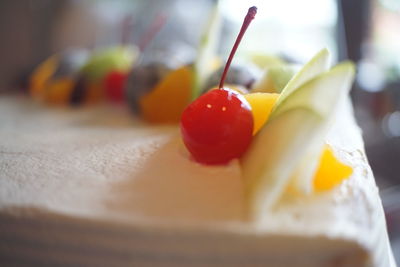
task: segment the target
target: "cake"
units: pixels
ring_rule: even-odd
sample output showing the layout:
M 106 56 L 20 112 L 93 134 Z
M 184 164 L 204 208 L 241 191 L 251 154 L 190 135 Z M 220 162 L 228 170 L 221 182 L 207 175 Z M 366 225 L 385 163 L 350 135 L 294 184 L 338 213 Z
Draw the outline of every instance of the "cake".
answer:
M 224 69 L 218 87 L 201 93 L 200 74 L 207 64 L 196 64 L 192 73 L 184 72 L 195 81 L 183 84 L 181 72 L 177 71 L 169 79 L 158 81 L 161 85 L 137 99 L 141 110 L 135 118 L 121 106 L 117 108 L 105 105 L 75 109 L 64 107 L 53 109 L 19 96 L 4 96 L 0 101 L 0 122 L 2 126 L 0 152 L 0 257 L 3 265 L 76 266 L 352 266 L 389 267 L 395 266 L 387 234 L 384 214 L 376 185 L 365 155 L 360 131 L 354 120 L 348 95 L 355 72 L 354 65 L 348 61 L 329 69 L 329 53 L 325 48 L 318 53 L 293 76 L 284 69 L 274 73 L 285 76 L 271 94 L 267 91 L 266 84 L 272 85 L 265 76 L 256 85 L 257 92 L 225 88 L 224 82 L 235 52 L 244 33 L 257 12 L 257 7 L 250 7 Z M 179 122 L 180 127 L 145 124 L 144 120 L 154 121 L 142 111 L 164 116 L 162 122 L 171 122 L 168 111 L 175 108 L 181 95 L 193 96 L 180 104 L 172 121 Z M 40 75 L 32 75 L 44 84 L 38 87 L 37 99 L 46 100 L 46 79 Z M 94 93 L 102 95 L 101 85 Z M 56 95 L 64 90 L 54 89 Z
M 250 221 L 245 218 L 243 188 L 238 160 L 226 166 L 206 166 L 190 161 L 176 127 L 149 126 L 135 119 L 124 110 L 116 110 L 106 106 L 84 108 L 79 110 L 46 108 L 23 97 L 3 96 L 0 100 L 1 143 L 0 148 L 0 260 L 3 265 L 76 266 L 316 266 L 395 266 L 387 235 L 384 214 L 376 185 L 365 155 L 360 131 L 354 120 L 349 102 L 343 104 L 335 124 L 328 137 L 338 156 L 353 166 L 354 174 L 336 188 L 326 193 L 283 200 L 260 221 Z

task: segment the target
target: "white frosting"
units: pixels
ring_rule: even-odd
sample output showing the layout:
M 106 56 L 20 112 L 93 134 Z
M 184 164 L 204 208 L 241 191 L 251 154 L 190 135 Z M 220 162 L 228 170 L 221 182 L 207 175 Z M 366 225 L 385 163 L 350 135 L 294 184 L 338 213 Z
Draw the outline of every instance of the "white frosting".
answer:
M 242 215 L 242 188 L 240 176 L 240 167 L 237 161 L 228 166 L 205 167 L 192 161 L 181 143 L 177 127 L 132 127 L 138 124 L 127 111 L 116 112 L 107 107 L 79 110 L 42 108 L 23 99 L 19 101 L 3 99 L 0 105 L 1 120 L 2 126 L 0 152 L 0 207 L 17 206 L 32 206 L 67 214 L 91 217 L 116 217 L 130 221 L 142 218 L 157 217 L 181 220 L 211 221 L 218 220 L 238 220 Z
M 337 122 L 328 138 L 340 158 L 353 166 L 354 170 L 352 177 L 337 188 L 327 193 L 308 196 L 285 196 L 273 211 L 266 211 L 263 221 L 256 223 L 244 220 L 244 209 L 243 188 L 239 162 L 234 160 L 227 166 L 204 166 L 193 162 L 181 143 L 177 127 L 145 127 L 125 110 L 106 107 L 74 109 L 45 108 L 24 98 L 4 97 L 0 100 L 0 208 L 4 214 L 17 214 L 22 209 L 41 222 L 53 221 L 55 215 L 68 215 L 68 223 L 72 222 L 83 229 L 87 229 L 86 218 L 101 223 L 122 223 L 128 226 L 152 225 L 157 228 L 211 230 L 220 233 L 240 234 L 241 238 L 265 236 L 265 246 L 274 251 L 274 244 L 281 244 L 282 248 L 294 241 L 290 238 L 313 241 L 309 245 L 316 250 L 321 247 L 325 254 L 320 251 L 313 256 L 315 260 L 305 261 L 303 266 L 315 266 L 339 255 L 348 256 L 350 261 L 370 262 L 371 266 L 393 266 L 385 225 L 384 216 L 375 182 L 365 157 L 360 131 L 356 126 L 348 104 L 342 109 Z M 253 250 L 268 258 L 268 253 L 258 250 L 258 246 L 250 242 L 246 257 Z M 59 219 L 55 219 L 54 230 L 56 234 L 61 230 L 57 227 Z M 102 235 L 107 231 L 102 227 L 98 235 Z M 301 245 L 296 248 L 301 257 Z M 225 242 L 226 247 L 236 246 Z M 104 240 L 112 241 L 110 235 Z M 366 261 L 363 252 L 370 258 Z M 50 219 L 43 212 L 51 215 Z M 29 232 L 27 236 L 36 234 Z M 348 250 L 340 249 L 348 246 Z

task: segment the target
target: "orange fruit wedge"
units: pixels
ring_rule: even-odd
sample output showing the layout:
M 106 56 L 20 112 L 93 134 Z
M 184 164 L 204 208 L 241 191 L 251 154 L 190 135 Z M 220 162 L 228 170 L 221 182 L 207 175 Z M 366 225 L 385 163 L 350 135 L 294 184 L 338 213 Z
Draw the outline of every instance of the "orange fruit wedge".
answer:
M 57 56 L 53 56 L 41 63 L 34 71 L 31 77 L 30 78 L 30 86 L 29 90 L 31 95 L 35 98 L 39 98 L 43 96 L 44 95 L 42 95 L 45 89 L 47 83 L 56 70 L 57 66 L 59 62 L 59 57 Z
M 325 145 L 323 152 L 321 156 L 320 162 L 314 177 L 313 183 L 313 187 L 315 192 L 321 192 L 328 191 L 340 184 L 352 174 L 353 170 L 350 166 L 346 165 L 338 160 L 335 156 L 330 146 Z
M 64 77 L 66 78 L 61 78 L 54 81 L 50 81 L 47 87 L 46 92 L 45 98 L 47 103 L 52 104 L 68 104 L 69 102 L 70 96 L 72 91 L 75 84 L 75 82 L 72 78 Z
M 252 109 L 254 121 L 253 136 L 257 133 L 266 122 L 270 115 L 274 105 L 278 98 L 279 94 L 275 93 L 264 93 L 258 92 L 260 93 L 252 93 L 244 95 L 244 96 L 249 103 Z
M 154 89 L 140 100 L 141 113 L 144 119 L 153 123 L 178 123 L 180 120 L 182 112 L 189 102 L 191 97 L 192 89 L 192 84 L 193 74 L 191 69 L 187 67 L 182 67 L 171 72 L 163 79 L 158 83 Z

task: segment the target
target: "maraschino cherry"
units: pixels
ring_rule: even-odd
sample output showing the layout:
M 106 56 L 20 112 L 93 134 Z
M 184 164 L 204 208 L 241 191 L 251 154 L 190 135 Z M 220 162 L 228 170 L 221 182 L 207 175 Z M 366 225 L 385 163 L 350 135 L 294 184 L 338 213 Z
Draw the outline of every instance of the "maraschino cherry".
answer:
M 107 97 L 113 102 L 123 102 L 124 96 L 124 90 L 126 79 L 127 81 L 128 74 L 125 70 L 125 72 L 116 70 L 113 70 L 108 73 L 105 77 L 104 82 L 105 89 Z
M 109 100 L 113 102 L 123 102 L 125 94 L 125 85 L 130 71 L 113 70 L 105 75 L 104 82 L 105 92 Z M 159 13 L 149 28 L 140 39 L 139 48 L 140 53 L 144 53 L 143 52 L 162 28 L 165 24 L 167 20 L 167 16 L 163 13 Z M 129 15 L 123 22 L 123 27 L 121 44 L 126 45 L 129 40 L 129 32 L 131 31 L 132 23 L 132 19 Z
M 196 99 L 183 112 L 181 120 L 181 131 L 184 144 L 197 162 L 205 164 L 225 164 L 235 158 L 239 158 L 247 149 L 252 139 L 253 125 L 253 117 L 250 106 L 246 99 L 238 93 L 228 88 L 223 88 L 225 78 L 233 57 L 244 34 L 250 23 L 254 18 L 257 11 L 257 7 L 251 7 L 248 11 L 240 31 L 231 52 L 222 75 L 218 89 L 214 89 Z

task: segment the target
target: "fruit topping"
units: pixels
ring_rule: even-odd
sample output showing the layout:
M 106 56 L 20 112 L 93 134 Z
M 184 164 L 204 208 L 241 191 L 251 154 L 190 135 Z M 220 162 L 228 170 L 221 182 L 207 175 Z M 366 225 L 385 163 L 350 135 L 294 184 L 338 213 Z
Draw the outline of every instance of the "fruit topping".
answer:
M 77 80 L 78 74 L 80 69 L 86 61 L 89 55 L 88 51 L 80 49 L 76 49 L 72 50 L 69 50 L 60 54 L 60 60 L 58 66 L 56 70 L 49 81 L 48 80 L 47 85 L 45 88 L 45 94 L 44 98 L 47 103 L 60 105 L 61 104 L 69 104 L 70 97 Z
M 314 176 L 313 187 L 315 192 L 322 192 L 330 190 L 341 183 L 345 179 L 349 178 L 353 171 L 351 167 L 339 161 L 335 156 L 333 152 L 331 146 L 325 145 L 317 170 Z
M 274 67 L 282 66 L 287 64 L 287 62 L 279 56 L 265 53 L 261 52 L 250 52 L 248 56 L 250 57 L 252 63 L 253 63 L 257 66 L 262 69 Z
M 254 85 L 251 92 L 261 92 L 276 93 L 280 93 L 294 75 L 300 68 L 296 65 L 292 65 L 286 64 L 277 66 L 269 67 L 265 69 L 261 79 L 258 80 Z
M 253 83 L 258 79 L 260 72 L 257 67 L 252 65 L 248 64 L 246 65 L 233 65 L 231 66 L 227 75 L 225 83 L 239 85 L 244 87 L 248 90 L 252 88 Z M 209 77 L 203 90 L 205 91 L 218 85 L 219 80 L 225 68 L 221 67 Z
M 61 77 L 54 81 L 50 81 L 47 86 L 46 89 L 46 94 L 45 98 L 46 102 L 51 103 L 49 104 L 64 105 L 70 104 L 69 103 L 70 96 L 74 86 L 75 86 L 76 80 L 72 77 Z
M 133 59 L 131 63 L 128 68 L 118 69 L 118 66 L 112 66 L 104 76 L 103 82 L 103 86 L 105 91 L 105 95 L 110 102 L 120 103 L 124 102 L 125 90 L 125 83 L 133 65 L 134 61 Z M 162 28 L 165 24 L 167 20 L 167 16 L 162 12 L 159 12 L 156 16 L 152 22 L 148 29 L 145 30 L 140 39 L 138 46 L 138 51 L 141 55 L 153 40 L 157 34 Z M 123 22 L 121 44 L 128 48 L 127 44 L 129 41 L 132 25 L 132 16 L 128 16 Z
M 329 53 L 327 49 L 323 49 L 319 52 L 306 64 L 292 77 L 285 87 L 277 101 L 276 107 L 280 107 L 282 102 L 294 91 L 298 89 L 303 84 L 321 74 L 329 70 L 329 66 L 330 58 Z M 274 113 L 277 114 L 277 112 Z
M 124 88 L 115 88 L 123 83 L 122 73 L 127 73 L 138 54 L 136 46 L 118 46 L 114 47 L 96 51 L 82 67 L 80 68 L 79 73 L 70 95 L 70 103 L 73 105 L 79 105 L 83 103 L 88 104 L 98 103 L 107 96 L 112 96 L 114 101 Z M 114 72 L 117 72 L 121 74 L 115 77 Z M 109 88 L 105 85 L 112 85 L 113 87 Z M 122 80 L 118 81 L 120 77 Z M 118 100 L 122 100 L 119 97 Z
M 88 56 L 88 52 L 85 50 L 77 49 L 73 49 L 54 55 L 38 66 L 31 76 L 31 86 L 30 91 L 33 97 L 37 98 L 51 104 L 68 104 L 70 96 L 76 81 L 79 70 L 85 62 Z
M 250 105 L 254 120 L 254 124 L 253 135 L 255 135 L 265 123 L 269 117 L 273 107 L 279 95 L 275 93 L 251 93 L 249 94 L 243 95 Z
M 233 57 L 234 56 L 243 36 L 252 20 L 253 20 L 257 12 L 257 8 L 253 6 L 254 7 L 249 8 L 248 12 L 245 18 L 242 26 L 235 42 L 226 64 L 219 84 L 219 88 L 222 88 L 226 78 L 227 73 L 232 61 Z
M 182 116 L 181 123 L 181 130 L 184 143 L 193 156 L 196 161 L 206 164 L 224 164 L 235 158 L 239 157 L 245 152 L 251 141 L 253 128 L 253 119 L 250 107 L 244 97 L 234 91 L 227 89 L 215 89 L 201 96 L 186 108 Z
M 51 78 L 51 76 L 55 73 L 60 60 L 58 55 L 54 55 L 49 58 L 40 64 L 34 71 L 31 77 L 30 76 L 29 87 L 29 91 L 33 98 L 43 98 L 43 91 L 45 90 L 46 84 Z
M 194 73 L 192 93 L 191 101 L 197 98 L 203 91 L 211 88 L 217 84 L 214 84 L 208 87 L 205 87 L 204 84 L 212 72 L 220 66 L 219 60 L 214 56 L 218 46 L 221 30 L 221 16 L 218 1 L 215 1 L 214 8 L 213 8 L 209 17 L 207 25 L 201 37 L 200 42 L 197 53 L 197 56 L 194 63 Z M 218 76 L 217 79 L 218 80 L 220 76 Z
M 261 216 L 265 210 L 272 207 L 282 196 L 289 184 L 293 184 L 296 190 L 305 193 L 312 193 L 314 177 L 323 148 L 327 132 L 334 121 L 339 104 L 348 94 L 354 75 L 354 66 L 350 63 L 343 63 L 326 72 L 328 51 L 323 50 L 308 63 L 291 79 L 282 92 L 267 122 L 255 137 L 246 153 L 242 159 L 242 167 L 246 190 L 246 195 L 249 205 L 249 214 L 252 218 Z
M 128 77 L 126 84 L 126 90 L 125 92 L 127 101 L 132 110 L 137 114 L 141 114 L 140 105 L 140 99 L 147 94 L 149 94 L 155 87 L 168 73 L 172 71 L 171 67 L 165 63 L 157 62 L 153 62 L 148 64 L 134 67 Z
M 91 81 L 97 82 L 105 77 L 108 72 L 117 70 L 123 72 L 128 71 L 131 67 L 133 62 L 138 55 L 137 47 L 133 46 L 115 46 L 117 47 L 109 48 L 104 50 L 96 51 L 94 54 L 89 60 L 83 67 L 81 72 Z
M 167 76 L 159 82 L 152 91 L 141 98 L 139 102 L 141 114 L 145 120 L 154 123 L 175 123 L 179 122 L 182 113 L 189 102 L 191 97 L 192 76 L 192 69 L 185 66 L 172 71 Z
M 128 102 L 133 111 L 142 117 L 146 121 L 154 123 L 175 123 L 179 122 L 184 108 L 194 99 L 198 97 L 201 85 L 210 71 L 215 69 L 214 52 L 219 31 L 220 13 L 216 2 L 213 9 L 207 24 L 206 30 L 202 36 L 197 52 L 196 62 L 193 62 L 194 54 L 193 48 L 185 44 L 174 41 L 173 45 L 166 45 L 160 48 L 145 54 L 142 58 L 140 65 L 134 67 L 129 75 L 126 87 L 126 94 Z
M 104 82 L 105 91 L 107 98 L 114 102 L 122 102 L 124 98 L 124 93 L 125 83 L 127 79 L 128 73 L 115 70 L 114 71 L 110 71 L 105 77 Z
M 196 161 L 206 164 L 224 164 L 235 158 L 239 158 L 247 149 L 251 142 L 253 129 L 253 117 L 250 106 L 244 97 L 238 93 L 230 89 L 223 88 L 225 78 L 233 57 L 242 38 L 247 28 L 254 17 L 257 11 L 256 7 L 251 7 L 246 16 L 239 34 L 230 54 L 220 81 L 218 89 L 214 89 L 199 97 L 184 110 L 181 120 L 181 131 L 184 143 Z

